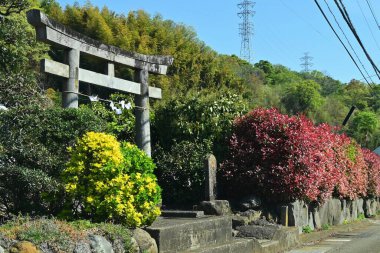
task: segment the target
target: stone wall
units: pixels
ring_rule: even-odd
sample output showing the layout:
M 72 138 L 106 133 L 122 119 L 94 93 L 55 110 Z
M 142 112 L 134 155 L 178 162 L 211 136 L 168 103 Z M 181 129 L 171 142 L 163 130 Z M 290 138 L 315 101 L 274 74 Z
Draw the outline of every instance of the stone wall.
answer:
M 307 226 L 308 226 L 312 229 L 319 229 L 327 225 L 338 225 L 356 220 L 364 215 L 367 218 L 377 214 L 376 213 L 380 211 L 380 198 L 372 199 L 341 200 L 332 198 L 319 206 L 314 206 L 301 201 L 296 201 L 288 205 L 289 218 L 288 216 L 289 226 L 296 226 L 301 228 Z

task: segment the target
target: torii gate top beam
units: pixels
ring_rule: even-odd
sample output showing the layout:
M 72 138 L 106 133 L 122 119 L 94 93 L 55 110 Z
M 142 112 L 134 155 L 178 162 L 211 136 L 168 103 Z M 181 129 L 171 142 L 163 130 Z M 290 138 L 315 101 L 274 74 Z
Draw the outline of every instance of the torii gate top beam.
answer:
M 137 69 L 146 69 L 148 72 L 165 75 L 167 71 L 167 67 L 173 63 L 173 57 L 169 56 L 154 56 L 125 51 L 119 48 L 105 44 L 90 38 L 71 29 L 51 19 L 45 14 L 39 10 L 34 9 L 27 12 L 28 22 L 36 28 L 37 39 L 41 41 L 63 47 L 77 49 L 82 52 L 91 55 L 113 62 L 128 66 Z

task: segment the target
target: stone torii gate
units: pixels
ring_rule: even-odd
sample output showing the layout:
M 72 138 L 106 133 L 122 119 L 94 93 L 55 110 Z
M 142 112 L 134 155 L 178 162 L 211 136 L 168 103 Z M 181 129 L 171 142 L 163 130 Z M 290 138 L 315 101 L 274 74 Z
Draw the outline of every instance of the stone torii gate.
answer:
M 62 94 L 62 106 L 65 108 L 78 108 L 79 81 L 116 90 L 135 94 L 135 104 L 139 109 L 135 111 L 136 122 L 135 126 L 136 130 L 136 144 L 151 157 L 151 144 L 149 110 L 149 97 L 159 99 L 162 97 L 161 89 L 148 86 L 149 73 L 165 75 L 168 67 L 173 63 L 173 58 L 169 56 L 151 56 L 124 51 L 119 48 L 101 43 L 77 32 L 51 19 L 39 10 L 31 10 L 27 12 L 28 22 L 35 27 L 37 40 L 65 49 L 66 60 L 65 64 L 55 61 L 47 59 L 42 60 L 41 67 L 43 72 L 66 78 Z M 80 53 L 82 53 L 103 59 L 109 63 L 105 74 L 102 74 L 79 68 L 80 58 Z M 115 63 L 121 65 L 127 66 L 135 69 L 135 82 L 122 79 L 115 77 Z

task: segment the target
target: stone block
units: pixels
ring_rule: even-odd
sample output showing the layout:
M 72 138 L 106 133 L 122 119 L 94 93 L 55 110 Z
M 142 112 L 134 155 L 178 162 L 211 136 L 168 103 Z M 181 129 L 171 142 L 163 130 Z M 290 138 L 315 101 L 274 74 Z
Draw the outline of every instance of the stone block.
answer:
M 220 216 L 225 215 L 229 215 L 232 213 L 231 210 L 229 203 L 227 200 L 215 200 L 213 201 L 204 201 L 200 203 L 200 207 L 202 211 L 203 210 L 206 215 L 215 215 Z
M 186 218 L 200 218 L 205 216 L 204 212 L 202 211 L 192 211 L 174 210 L 162 210 L 161 212 L 161 216 L 164 217 L 169 217 Z
M 214 216 L 212 217 L 208 217 L 196 219 L 186 218 L 158 218 L 151 226 L 146 228 L 146 229 L 156 241 L 160 253 L 173 252 L 180 252 L 188 250 L 195 250 L 213 244 L 223 244 L 232 241 L 232 223 L 231 216 Z
M 264 226 L 252 225 L 247 225 L 249 226 L 245 226 L 237 227 L 236 230 L 239 231 L 238 237 L 252 237 L 258 239 L 264 239 L 271 240 L 274 236 L 275 232 L 279 229 L 277 226 L 271 225 Z

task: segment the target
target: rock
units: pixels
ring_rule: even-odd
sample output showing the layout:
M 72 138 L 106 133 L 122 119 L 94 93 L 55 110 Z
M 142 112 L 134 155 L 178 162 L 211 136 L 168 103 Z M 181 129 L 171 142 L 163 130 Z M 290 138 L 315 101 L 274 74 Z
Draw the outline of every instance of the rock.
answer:
M 233 217 L 232 215 L 232 227 L 235 228 L 239 226 L 244 226 L 249 224 L 249 219 L 247 217 L 238 215 L 234 215 Z
M 263 219 L 256 220 L 251 222 L 250 225 L 265 226 L 273 226 L 280 227 L 279 225 L 272 223 L 263 218 Z
M 363 214 L 364 214 L 364 200 L 360 198 L 358 199 L 357 200 L 358 215 Z
M 328 224 L 333 225 L 339 225 L 341 220 L 341 201 L 338 199 L 330 199 L 328 202 Z
M 91 248 L 89 244 L 90 243 L 83 242 L 85 241 L 81 241 L 77 243 L 76 244 L 74 248 L 73 253 L 91 253 Z
M 122 240 L 121 239 L 117 239 L 113 241 L 112 245 L 115 253 L 125 253 L 124 244 Z
M 48 243 L 45 242 L 43 243 L 39 246 L 40 250 L 44 253 L 54 253 L 54 252 L 51 248 Z
M 289 212 L 288 222 L 289 226 L 296 226 L 301 227 L 305 226 L 309 224 L 308 220 L 309 216 L 308 207 L 303 201 L 298 201 L 298 200 L 288 205 L 290 206 L 288 210 Z
M 319 214 L 318 210 L 313 210 L 312 214 L 313 216 L 314 227 L 317 229 L 321 229 L 322 227 L 321 219 Z
M 309 212 L 308 225 L 311 229 L 312 230 L 314 231 L 315 227 L 314 228 L 313 213 L 311 212 Z
M 0 247 L 0 253 L 4 253 L 5 251 L 3 247 L 1 245 Z
M 371 208 L 371 201 L 370 199 L 366 199 L 365 201 L 364 199 L 364 207 L 363 205 L 364 213 L 366 218 L 369 218 L 373 216 Z
M 248 196 L 244 198 L 239 202 L 239 208 L 240 208 L 245 211 L 246 210 L 253 209 L 255 210 L 261 207 L 262 203 L 261 199 L 259 197 L 255 196 Z
M 212 201 L 205 201 L 201 202 L 200 206 L 206 215 L 218 215 L 216 216 L 228 215 L 232 213 L 231 210 L 229 203 L 227 200 L 216 200 Z
M 236 230 L 239 231 L 238 236 L 241 237 L 253 237 L 257 239 L 266 239 L 271 240 L 278 229 L 278 227 L 276 226 L 265 226 L 251 225 L 247 225 L 249 226 L 245 226 L 237 227 Z
M 130 240 L 131 246 L 131 248 L 130 253 L 139 253 L 140 251 L 139 246 L 135 238 L 133 237 L 131 237 L 131 242 Z
M 94 253 L 114 253 L 114 251 L 112 247 L 112 245 L 107 239 L 102 236 L 96 235 L 91 235 L 89 236 L 90 244 L 91 248 Z
M 249 222 L 249 223 L 256 220 L 260 219 L 262 216 L 262 211 L 260 210 L 247 210 L 247 211 L 239 213 L 240 215 L 248 218 Z
M 37 249 L 37 248 L 33 243 L 26 241 L 20 241 L 22 242 L 18 242 L 11 246 L 9 250 L 10 253 L 40 253 L 41 251 Z
M 2 237 L 0 234 L 0 246 L 6 249 L 6 248 L 10 248 L 10 246 L 16 243 L 17 243 L 17 241 L 8 239 L 9 238 Z
M 377 213 L 378 205 L 378 201 L 377 203 L 376 199 L 371 199 L 371 204 L 370 208 L 373 215 L 376 215 Z
M 358 217 L 358 204 L 357 200 L 353 200 L 351 203 L 350 211 L 351 213 L 351 218 L 352 220 L 356 220 Z
M 155 240 L 151 237 L 149 233 L 139 228 L 137 228 L 133 230 L 133 237 L 136 241 L 139 247 L 140 251 L 141 252 L 154 253 L 158 253 L 158 248 Z

